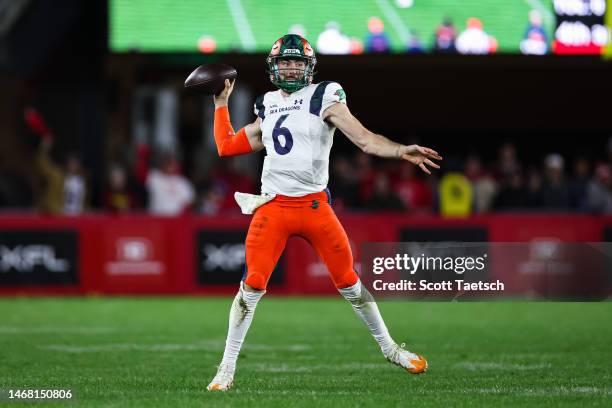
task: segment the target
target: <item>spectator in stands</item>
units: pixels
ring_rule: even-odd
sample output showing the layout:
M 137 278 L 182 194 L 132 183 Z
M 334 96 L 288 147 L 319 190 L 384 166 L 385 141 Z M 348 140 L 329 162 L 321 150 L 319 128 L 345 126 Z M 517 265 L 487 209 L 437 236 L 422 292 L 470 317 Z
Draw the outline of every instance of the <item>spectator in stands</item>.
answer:
M 448 171 L 441 177 L 438 185 L 439 211 L 440 215 L 444 217 L 466 217 L 472 214 L 473 204 L 473 191 L 471 183 L 463 173 L 457 170 L 462 168 L 458 161 L 451 164 Z
M 55 139 L 53 134 L 40 112 L 35 107 L 25 107 L 24 112 L 24 120 L 29 130 L 39 137 L 39 145 L 35 161 L 38 175 L 38 206 L 42 211 L 53 214 L 63 213 L 73 215 L 82 213 L 84 209 L 87 186 L 79 156 L 73 153 L 68 156 L 65 169 L 56 163 L 51 156 L 51 151 Z
M 569 188 L 564 178 L 564 160 L 562 156 L 556 153 L 553 153 L 546 156 L 545 163 L 545 181 L 542 188 L 542 206 L 548 209 L 561 210 L 566 210 L 570 208 L 570 197 Z
M 385 173 L 379 173 L 376 177 L 373 188 L 372 194 L 366 203 L 366 207 L 368 210 L 381 211 L 404 211 L 405 209 L 404 205 L 399 197 L 393 192 L 389 178 Z
M 496 177 L 500 180 L 504 180 L 508 181 L 512 176 L 516 175 L 516 173 L 521 171 L 521 165 L 518 158 L 516 151 L 516 147 L 511 143 L 506 143 L 501 146 L 498 155 L 497 172 Z
M 435 52 L 446 53 L 456 53 L 455 38 L 456 40 L 456 30 L 452 21 L 450 18 L 446 17 L 440 26 L 436 30 L 435 34 L 434 49 Z
M 420 37 L 417 32 L 412 32 L 410 36 L 406 45 L 406 52 L 414 54 L 421 54 L 424 52 L 424 48 L 421 40 Z
M 349 160 L 346 157 L 338 156 L 334 158 L 331 176 L 329 186 L 332 195 L 334 210 L 340 210 L 357 207 L 359 201 L 358 186 L 354 170 Z
M 222 211 L 225 199 L 225 192 L 219 184 L 209 183 L 203 190 L 200 201 L 199 210 L 202 214 L 211 216 L 218 215 Z
M 525 195 L 525 200 L 524 207 L 532 210 L 540 209 L 543 205 L 543 195 L 542 197 L 543 180 L 542 176 L 540 172 L 537 168 L 530 168 L 527 173 L 527 179 Z
M 350 38 L 342 33 L 340 29 L 340 25 L 334 21 L 328 21 L 325 26 L 325 30 L 319 34 L 316 47 L 318 52 L 322 54 L 333 54 L 337 55 L 342 54 L 351 54 L 351 43 Z
M 73 153 L 68 156 L 66 167 L 66 171 L 64 175 L 64 188 L 63 213 L 70 215 L 77 215 L 84 212 L 87 192 L 87 185 L 80 158 L 77 154 Z
M 571 208 L 580 211 L 588 211 L 587 192 L 590 181 L 590 174 L 589 161 L 584 157 L 578 157 L 574 163 L 574 173 L 569 185 Z
M 417 211 L 430 211 L 432 207 L 432 193 L 428 184 L 420 177 L 416 174 L 415 167 L 406 161 L 399 163 L 399 173 L 396 179 L 393 183 L 393 189 L 402 201 L 404 208 Z
M 472 186 L 473 194 L 473 208 L 476 213 L 488 212 L 491 208 L 498 187 L 496 182 L 483 168 L 480 158 L 477 156 L 472 154 L 466 159 L 465 166 L 465 174 Z
M 496 52 L 497 48 L 497 40 L 484 31 L 482 20 L 471 16 L 467 21 L 467 28 L 458 35 L 456 42 L 456 47 L 460 54 L 490 54 Z
M 127 173 L 124 167 L 118 164 L 112 164 L 109 171 L 107 188 L 104 194 L 103 203 L 105 209 L 111 212 L 118 213 L 123 213 L 128 212 L 136 207 L 135 199 L 128 186 L 128 178 Z
M 609 164 L 601 163 L 597 165 L 595 172 L 595 177 L 589 184 L 587 191 L 587 206 L 590 211 L 597 213 L 612 214 L 612 176 Z
M 503 180 L 499 191 L 494 200 L 494 209 L 504 211 L 524 208 L 526 204 L 526 194 L 523 182 L 523 177 L 520 171 L 518 170 L 509 175 Z
M 154 215 L 175 216 L 187 211 L 194 202 L 195 196 L 193 187 L 190 181 L 181 174 L 179 170 L 179 164 L 174 154 L 170 152 L 164 152 L 161 157 L 159 169 L 153 169 L 149 171 L 146 181 L 146 185 L 149 197 L 149 211 Z
M 520 49 L 523 54 L 540 55 L 546 54 L 548 47 L 548 40 L 547 35 L 542 26 L 542 18 L 540 12 L 536 10 L 531 10 L 529 14 L 529 23 L 523 39 L 520 44 Z
M 390 51 L 390 41 L 387 35 L 384 31 L 384 24 L 382 20 L 378 17 L 373 16 L 369 18 L 367 26 L 368 28 L 368 33 L 365 40 L 365 46 L 366 52 L 373 53 L 386 53 Z
M 45 213 L 58 214 L 62 212 L 64 203 L 64 173 L 60 166 L 51 158 L 51 150 L 54 143 L 54 136 L 43 117 L 37 109 L 33 107 L 27 107 L 24 111 L 24 119 L 30 131 L 39 137 L 39 143 L 35 161 L 35 166 L 37 174 L 36 193 L 37 208 Z

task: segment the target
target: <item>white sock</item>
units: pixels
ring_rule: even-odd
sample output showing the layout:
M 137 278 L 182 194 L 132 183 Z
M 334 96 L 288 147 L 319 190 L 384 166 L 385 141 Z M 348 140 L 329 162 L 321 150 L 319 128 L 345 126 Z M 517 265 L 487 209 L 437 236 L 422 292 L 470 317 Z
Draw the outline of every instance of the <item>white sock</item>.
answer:
M 344 298 L 350 302 L 357 315 L 364 321 L 372 335 L 378 343 L 385 357 L 395 343 L 391 337 L 381 315 L 374 299 L 367 289 L 363 285 L 359 279 L 356 284 L 346 288 L 338 289 Z
M 231 306 L 229 317 L 229 326 L 224 353 L 221 364 L 226 364 L 235 369 L 237 359 L 246 334 L 251 324 L 257 303 L 265 293 L 265 290 L 252 292 L 244 289 L 244 282 L 241 282 L 239 290 Z

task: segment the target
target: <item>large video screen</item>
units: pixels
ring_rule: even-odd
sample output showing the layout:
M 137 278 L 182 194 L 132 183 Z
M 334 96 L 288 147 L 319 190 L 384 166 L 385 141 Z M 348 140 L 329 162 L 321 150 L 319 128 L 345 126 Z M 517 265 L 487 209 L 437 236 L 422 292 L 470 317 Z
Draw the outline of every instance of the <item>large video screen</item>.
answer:
M 549 54 L 601 54 L 609 40 L 609 30 L 605 25 L 606 0 L 336 0 L 285 1 L 261 0 L 110 0 L 110 49 L 115 52 L 181 52 L 224 53 L 231 52 L 260 53 L 268 51 L 275 40 L 287 33 L 299 33 L 311 42 L 319 54 L 401 53 L 516 54 L 544 55 Z

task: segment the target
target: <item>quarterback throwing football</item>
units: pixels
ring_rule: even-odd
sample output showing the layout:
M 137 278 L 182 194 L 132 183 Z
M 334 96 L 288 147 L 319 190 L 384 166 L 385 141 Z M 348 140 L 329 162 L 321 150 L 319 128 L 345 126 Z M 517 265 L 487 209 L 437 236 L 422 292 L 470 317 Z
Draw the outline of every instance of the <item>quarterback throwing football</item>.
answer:
M 268 281 L 289 237 L 295 235 L 303 237 L 311 244 L 327 266 L 334 284 L 366 324 L 387 360 L 414 374 L 423 373 L 427 368 L 427 361 L 421 356 L 403 349 L 392 339 L 373 298 L 361 282 L 353 267 L 353 258 L 348 239 L 330 204 L 330 195 L 327 189 L 329 160 L 335 128 L 339 128 L 350 140 L 366 153 L 382 157 L 406 160 L 416 165 L 429 174 L 428 167 L 439 168 L 431 159 L 442 160 L 436 151 L 416 145 L 401 145 L 366 129 L 348 110 L 344 91 L 338 83 L 326 81 L 317 84 L 312 83 L 316 60 L 313 49 L 307 40 L 298 35 L 288 34 L 275 42 L 267 59 L 270 80 L 279 89 L 259 97 L 255 103 L 256 120 L 235 133 L 232 127 L 227 105 L 234 84 L 226 80 L 224 92 L 214 98 L 215 108 L 214 136 L 220 157 L 267 150 L 262 172 L 262 194 L 258 196 L 237 193 L 236 198 L 245 213 L 254 213 L 246 239 L 246 272 L 230 311 L 228 333 L 223 357 L 217 373 L 208 386 L 209 390 L 227 390 L 232 386 L 238 356 L 258 303 L 265 292 Z

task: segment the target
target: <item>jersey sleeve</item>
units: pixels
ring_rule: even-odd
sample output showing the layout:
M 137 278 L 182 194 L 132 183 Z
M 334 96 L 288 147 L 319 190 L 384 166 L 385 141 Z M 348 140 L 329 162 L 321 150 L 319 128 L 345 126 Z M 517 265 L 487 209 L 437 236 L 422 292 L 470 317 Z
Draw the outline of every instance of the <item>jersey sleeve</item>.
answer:
M 335 82 L 329 82 L 325 88 L 322 100 L 322 104 L 321 109 L 319 115 L 322 116 L 324 111 L 329 107 L 336 103 L 341 103 L 346 104 L 346 95 L 341 85 Z

